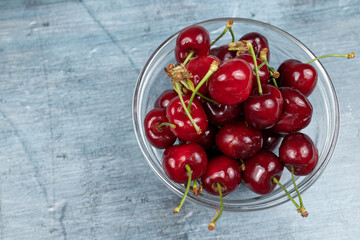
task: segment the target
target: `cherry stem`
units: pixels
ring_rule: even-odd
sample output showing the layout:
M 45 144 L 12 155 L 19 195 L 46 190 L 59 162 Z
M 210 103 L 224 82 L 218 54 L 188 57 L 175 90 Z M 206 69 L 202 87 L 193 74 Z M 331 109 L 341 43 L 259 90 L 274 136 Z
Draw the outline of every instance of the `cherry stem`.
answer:
M 255 73 L 256 75 L 258 87 L 258 91 L 261 96 L 263 94 L 260 80 L 258 70 L 257 60 L 256 57 L 252 44 L 249 42 L 247 42 L 247 44 L 249 47 L 249 51 L 252 56 L 254 64 Z
M 294 187 L 297 193 L 299 199 L 300 205 L 300 207 L 304 207 L 301 196 L 296 184 L 294 174 L 294 166 L 291 166 L 292 179 Z
M 210 98 L 198 92 L 196 94 L 207 101 L 211 102 L 218 106 L 222 105 L 221 104 Z
M 174 129 L 176 128 L 176 125 L 168 122 L 163 122 L 159 124 L 158 127 L 161 128 L 164 126 L 168 126 Z
M 184 203 L 187 196 L 187 194 L 190 188 L 192 175 L 190 166 L 187 163 L 185 166 L 186 171 L 187 169 L 188 175 L 188 180 L 185 192 L 182 199 L 179 204 L 174 210 L 173 213 L 178 213 L 180 210 L 183 204 Z
M 223 32 L 211 43 L 210 47 L 217 42 L 220 38 L 224 36 L 227 31 L 230 30 L 230 32 L 232 36 L 232 41 L 233 43 L 235 39 L 234 34 L 231 28 L 233 24 L 233 20 L 231 19 L 227 21 L 226 26 Z
M 273 77 L 272 76 L 272 80 L 275 87 L 278 88 L 278 86 L 275 78 Z
M 218 64 L 220 64 L 216 61 L 213 61 L 211 64 L 209 69 L 205 76 L 203 78 L 196 87 L 191 96 L 189 101 L 188 106 L 187 108 L 190 113 L 191 110 L 191 105 L 195 96 L 200 88 L 209 78 L 218 68 Z
M 193 50 L 191 50 L 182 64 L 183 65 L 185 66 L 193 55 L 194 55 L 195 51 Z
M 232 36 L 232 42 L 235 42 L 235 36 L 233 32 L 232 27 L 230 27 L 229 30 Z
M 214 218 L 208 226 L 208 229 L 211 230 L 213 230 L 215 228 L 217 220 L 221 217 L 223 209 L 223 198 L 221 189 L 221 185 L 218 181 L 217 183 L 217 187 L 219 192 L 220 200 L 221 204 L 219 213 L 218 214 L 215 219 Z
M 274 177 L 271 179 L 278 185 L 282 188 L 289 198 L 293 203 L 296 207 L 298 209 L 300 209 L 300 207 L 295 201 L 290 194 L 282 184 Z
M 309 64 L 315 61 L 323 58 L 332 57 L 344 57 L 350 59 L 355 57 L 355 53 L 353 53 L 355 52 L 343 55 L 336 54 L 324 55 L 311 60 L 308 62 L 306 63 Z
M 172 83 L 174 84 L 174 88 L 175 90 L 178 94 L 180 101 L 185 112 L 189 119 L 193 125 L 198 134 L 201 134 L 201 130 L 197 124 L 195 122 L 187 108 L 185 103 L 182 97 L 181 86 L 181 84 L 179 83 Z
M 195 196 L 199 195 L 198 194 L 198 190 L 200 190 L 198 188 L 197 181 L 196 178 L 193 182 L 193 186 L 192 189 Z

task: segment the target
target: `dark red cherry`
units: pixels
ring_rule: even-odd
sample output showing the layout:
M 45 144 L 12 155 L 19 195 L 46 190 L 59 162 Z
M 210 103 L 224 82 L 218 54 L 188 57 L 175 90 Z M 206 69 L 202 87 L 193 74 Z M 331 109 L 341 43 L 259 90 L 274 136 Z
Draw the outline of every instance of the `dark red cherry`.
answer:
M 245 183 L 249 189 L 258 194 L 268 194 L 273 191 L 277 184 L 273 180 L 273 178 L 280 179 L 283 171 L 283 165 L 277 156 L 273 152 L 262 150 L 249 159 L 245 160 L 245 170 L 243 174 L 243 178 Z
M 177 127 L 171 129 L 175 136 L 182 140 L 187 141 L 192 141 L 199 137 L 199 133 L 197 131 L 194 127 L 189 118 L 186 114 L 179 98 L 180 97 L 175 97 L 169 104 L 166 110 L 166 114 L 168 121 Z M 208 126 L 208 120 L 205 112 L 201 104 L 195 98 L 191 105 L 191 115 L 197 125 L 202 133 L 205 132 Z M 184 95 L 183 97 L 186 107 L 188 104 L 190 99 L 190 95 Z
M 197 143 L 206 151 L 212 150 L 215 146 L 215 139 L 217 131 L 217 129 L 214 125 L 210 124 L 209 123 L 207 130 L 197 138 L 195 140 L 191 141 L 185 141 L 185 143 L 188 143 L 193 142 Z M 181 143 L 184 143 L 184 141 L 180 140 Z
M 157 108 L 166 108 L 171 100 L 175 97 L 179 96 L 178 95 L 175 90 L 165 90 L 157 99 L 155 102 L 154 107 Z
M 291 171 L 291 167 L 294 167 L 294 175 L 307 175 L 312 172 L 315 168 L 318 162 L 318 151 L 310 137 L 303 133 L 296 132 L 298 133 L 291 133 L 286 136 L 283 140 L 280 146 L 279 152 L 279 156 L 281 160 L 287 168 Z
M 317 71 L 313 66 L 294 59 L 289 59 L 282 63 L 279 67 L 278 72 L 281 74 L 278 80 L 279 86 L 287 87 L 291 87 L 296 89 L 300 91 L 303 95 L 308 96 L 312 93 L 317 83 Z
M 283 104 L 283 98 L 280 90 L 273 86 L 268 84 L 262 86 L 263 95 L 258 94 L 258 88 L 256 87 L 253 89 L 251 94 L 243 104 L 243 109 L 245 118 L 248 124 L 253 127 L 260 130 L 272 127 L 279 119 L 282 112 Z
M 282 135 L 274 132 L 269 129 L 265 130 L 263 130 L 262 133 L 263 143 L 262 148 L 269 151 L 273 151 L 277 146 L 282 138 Z
M 169 126 L 162 124 L 168 122 L 165 109 L 161 108 L 155 108 L 150 111 L 146 116 L 144 122 L 145 134 L 150 144 L 157 148 L 162 149 L 166 148 L 173 145 L 176 140 L 176 138 L 172 132 L 171 131 Z
M 189 79 L 194 83 L 194 87 L 196 87 L 208 72 L 213 61 L 218 61 L 216 62 L 220 63 L 220 61 L 217 57 L 208 55 L 204 56 L 201 56 L 194 59 L 189 62 L 186 66 L 187 69 L 189 73 L 193 76 Z M 200 87 L 199 92 L 204 95 L 208 95 L 208 87 L 206 83 Z
M 236 55 L 236 51 L 232 51 L 228 50 L 229 47 L 227 45 L 224 45 L 210 49 L 210 53 L 209 54 L 217 57 L 222 61 L 226 61 L 235 57 Z
M 252 33 L 248 33 L 241 37 L 240 40 L 244 40 L 250 42 L 252 45 L 253 46 L 256 57 L 259 57 L 261 49 L 266 48 L 268 49 L 267 54 L 267 60 L 269 63 L 270 59 L 270 50 L 268 42 L 266 38 L 266 37 L 259 33 L 255 32 L 250 32 Z
M 306 127 L 310 123 L 312 115 L 312 105 L 304 95 L 297 90 L 287 87 L 282 87 L 278 89 L 282 92 L 284 102 L 283 109 L 282 113 L 278 121 L 272 128 L 273 131 L 281 133 L 285 133 L 294 132 L 302 129 Z
M 235 121 L 240 120 L 242 109 L 242 108 L 241 104 L 230 106 L 221 104 L 219 105 L 212 103 L 213 102 L 204 101 L 203 106 L 206 113 L 208 117 L 209 121 L 217 125 L 223 125 L 227 123 L 230 123 Z
M 203 188 L 209 193 L 215 195 L 219 195 L 217 184 L 219 181 L 221 188 L 222 194 L 226 194 L 231 192 L 237 189 L 241 182 L 241 173 L 239 165 L 237 161 L 228 157 L 222 155 L 209 160 L 207 168 L 205 174 L 201 178 L 201 183 L 203 184 Z
M 177 183 L 187 183 L 189 176 L 187 170 L 185 169 L 185 165 L 189 165 L 191 169 L 192 176 L 192 180 L 200 178 L 205 172 L 207 168 L 208 163 L 206 153 L 201 146 L 196 143 L 189 143 L 180 145 L 172 146 L 166 149 L 163 155 L 162 164 L 164 171 L 168 177 L 172 180 Z
M 251 92 L 252 84 L 253 73 L 250 66 L 246 61 L 239 59 L 231 59 L 221 64 L 216 72 L 210 77 L 209 82 L 209 92 L 212 98 L 216 101 L 221 104 L 228 105 L 236 105 L 246 100 L 250 93 Z
M 265 65 L 258 69 L 259 78 L 262 85 L 263 84 L 267 84 L 269 81 L 270 77 L 270 73 L 269 68 Z M 251 54 L 245 53 L 243 53 L 238 56 L 235 58 L 245 60 L 251 67 L 254 72 L 255 67 L 254 66 L 254 62 L 252 57 Z M 256 75 L 253 71 L 253 88 L 257 86 L 258 86 L 257 81 Z M 259 58 L 256 58 L 257 62 L 258 67 L 262 62 Z
M 208 31 L 204 28 L 200 26 L 193 25 L 186 28 L 181 31 L 178 36 L 176 41 L 175 54 L 175 58 L 178 63 L 183 63 L 190 51 L 194 51 L 196 53 L 192 56 L 201 56 L 208 55 L 210 50 L 210 39 Z
M 248 126 L 242 121 L 223 126 L 219 131 L 216 136 L 216 144 L 220 151 L 224 154 L 232 158 L 243 159 L 251 157 L 257 153 L 261 149 L 262 143 L 262 137 L 261 132 L 253 128 Z

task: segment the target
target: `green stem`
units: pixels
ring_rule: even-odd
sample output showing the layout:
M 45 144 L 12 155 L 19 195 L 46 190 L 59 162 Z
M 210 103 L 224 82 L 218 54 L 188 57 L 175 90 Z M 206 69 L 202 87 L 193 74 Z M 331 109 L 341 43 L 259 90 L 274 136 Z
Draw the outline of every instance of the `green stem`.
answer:
M 348 59 L 355 57 L 355 53 L 351 53 L 343 55 L 337 54 L 324 55 L 311 60 L 308 62 L 306 63 L 309 64 L 315 61 L 323 58 L 332 57 L 341 57 L 350 58 Z
M 186 171 L 187 169 L 188 175 L 188 180 L 185 192 L 182 199 L 179 204 L 175 209 L 173 212 L 174 213 L 178 213 L 182 206 L 187 196 L 188 192 L 190 188 L 191 183 L 192 173 L 190 166 L 187 163 L 185 166 Z
M 262 89 L 260 80 L 258 70 L 257 60 L 255 54 L 254 50 L 251 43 L 249 42 L 247 42 L 247 43 L 249 47 L 249 51 L 252 56 L 254 64 L 254 68 L 256 75 L 258 87 L 259 94 L 262 95 Z
M 273 82 L 275 87 L 278 88 L 278 86 L 275 78 L 273 77 L 272 76 L 272 80 Z
M 293 203 L 296 207 L 298 210 L 300 207 L 295 201 L 283 185 L 274 177 L 271 179 L 278 185 L 282 188 L 289 198 Z
M 303 207 L 304 206 L 302 200 L 301 196 L 296 184 L 294 174 L 294 166 L 291 166 L 292 179 L 294 187 L 297 193 L 299 199 L 300 205 L 300 207 Z
M 201 130 L 195 122 L 190 114 L 184 101 L 182 96 L 181 89 L 181 85 L 178 83 L 174 83 L 174 88 L 175 90 L 178 94 L 180 101 L 185 112 L 189 119 L 193 125 L 198 134 L 201 134 Z
M 223 210 L 223 198 L 221 189 L 221 185 L 218 181 L 217 183 L 217 187 L 219 192 L 221 207 L 220 205 L 220 210 L 218 214 L 214 220 L 209 224 L 208 228 L 209 230 L 213 230 L 215 228 L 217 220 L 221 217 Z
M 260 68 L 262 67 L 268 62 L 264 61 L 258 66 L 258 69 L 262 69 Z
M 209 102 L 211 102 L 218 106 L 222 105 L 220 104 L 214 100 L 198 92 L 196 94 L 202 98 Z
M 229 30 L 231 34 L 232 38 L 232 42 L 235 42 L 235 36 L 233 32 L 232 27 L 230 27 Z
M 195 52 L 196 51 L 191 50 L 182 64 L 185 66 L 188 62 Z
M 211 43 L 210 47 L 214 44 L 223 36 L 224 36 L 228 29 L 229 28 L 225 28 L 223 32 Z
M 157 126 L 160 128 L 162 128 L 164 126 L 168 126 L 174 129 L 176 128 L 176 125 L 168 122 L 163 122 Z

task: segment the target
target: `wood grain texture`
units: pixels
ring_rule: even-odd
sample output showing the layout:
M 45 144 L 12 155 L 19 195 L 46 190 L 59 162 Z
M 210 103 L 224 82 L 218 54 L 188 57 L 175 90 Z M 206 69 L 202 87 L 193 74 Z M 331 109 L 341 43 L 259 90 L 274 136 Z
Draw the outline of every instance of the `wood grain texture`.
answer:
M 0 239 L 360 239 L 360 163 L 358 159 L 360 155 L 360 103 L 358 90 L 360 71 L 358 57 L 350 62 L 335 58 L 322 61 L 335 85 L 340 102 L 341 124 L 339 140 L 331 162 L 322 176 L 303 196 L 310 213 L 309 219 L 301 219 L 290 204 L 259 212 L 239 213 L 225 213 L 214 232 L 207 231 L 207 225 L 214 211 L 187 202 L 178 216 L 171 213 L 180 199 L 172 194 L 151 171 L 139 149 L 133 131 L 131 116 L 132 93 L 138 75 L 150 54 L 171 34 L 193 23 L 215 17 L 240 17 L 256 19 L 278 26 L 298 38 L 318 55 L 334 52 L 346 53 L 351 51 L 360 52 L 360 2 L 356 0 L 327 1 L 323 0 L 266 1 L 216 1 L 114 0 L 106 1 L 84 0 L 5 0 L 0 3 Z

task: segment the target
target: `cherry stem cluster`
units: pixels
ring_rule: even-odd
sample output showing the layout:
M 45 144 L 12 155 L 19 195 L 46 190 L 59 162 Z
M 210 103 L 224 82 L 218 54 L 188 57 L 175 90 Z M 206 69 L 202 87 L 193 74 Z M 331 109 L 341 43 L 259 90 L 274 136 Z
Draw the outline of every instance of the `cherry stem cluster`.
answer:
M 229 30 L 232 36 L 232 42 L 236 41 L 235 40 L 235 37 L 233 32 L 232 30 L 233 20 L 231 19 L 227 21 L 226 26 L 223 32 L 212 42 L 210 46 L 212 46 L 214 44 L 225 35 L 225 33 Z
M 220 198 L 220 204 L 221 202 L 220 208 L 220 210 L 219 214 L 218 211 L 216 212 L 214 217 L 213 219 L 208 226 L 209 231 L 210 230 L 214 230 L 215 229 L 217 220 L 221 217 L 223 210 L 223 197 L 221 189 L 221 185 L 218 181 L 217 183 L 217 186 Z
M 323 58 L 332 57 L 342 57 L 350 59 L 355 57 L 355 53 L 353 52 L 351 53 L 342 55 L 338 54 L 336 54 L 324 55 L 311 60 L 308 62 L 306 63 L 309 64 L 315 61 Z
M 192 177 L 192 171 L 189 165 L 187 163 L 185 166 L 186 171 L 187 169 L 188 175 L 188 179 L 185 192 L 178 206 L 174 209 L 173 213 L 178 213 L 180 210 L 183 204 L 184 203 L 187 196 L 188 192 L 190 188 Z

